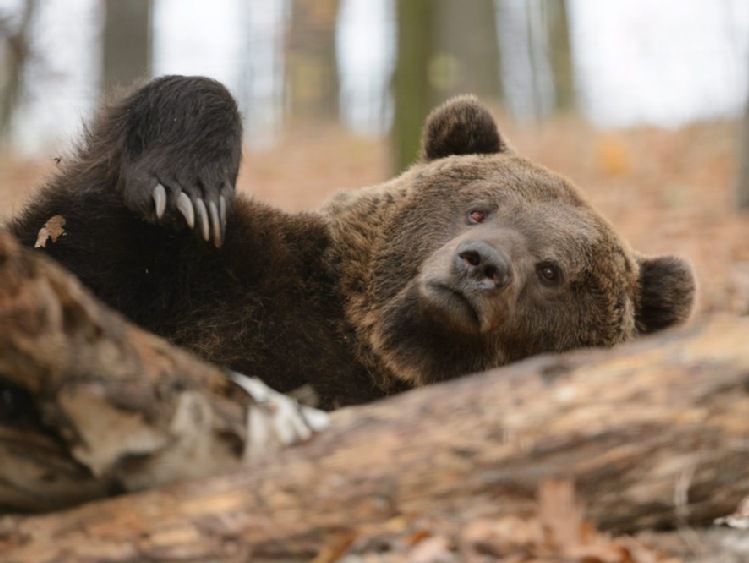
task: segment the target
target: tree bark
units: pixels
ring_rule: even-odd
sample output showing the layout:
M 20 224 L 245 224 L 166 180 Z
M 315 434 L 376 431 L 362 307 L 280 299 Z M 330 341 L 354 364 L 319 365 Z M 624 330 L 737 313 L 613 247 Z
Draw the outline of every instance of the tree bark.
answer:
M 575 90 L 568 8 L 567 0 L 556 0 L 542 4 L 547 30 L 547 49 L 554 87 L 554 109 L 559 112 L 570 112 L 575 109 Z
M 393 172 L 398 175 L 416 160 L 420 145 L 421 131 L 430 109 L 434 106 L 436 98 L 428 73 L 434 57 L 434 6 L 431 0 L 411 0 L 396 2 L 397 34 L 397 58 L 393 81 L 394 114 L 391 137 Z
M 261 402 L 234 381 L 250 381 L 209 365 L 130 324 L 91 297 L 74 278 L 36 252 L 20 248 L 10 235 L 0 231 L 0 511 L 48 511 L 111 495 L 116 492 L 137 490 L 190 477 L 199 477 L 239 467 L 249 457 L 305 436 L 295 424 L 299 413 L 310 414 L 290 400 L 275 393 Z M 248 433 L 249 414 L 261 428 Z
M 332 427 L 308 442 L 225 475 L 118 498 L 44 516 L 6 518 L 0 522 L 0 549 L 9 560 L 37 562 L 72 558 L 117 561 L 175 558 L 243 560 L 249 556 L 308 557 L 336 538 L 356 536 L 385 521 L 435 515 L 458 522 L 477 517 L 529 516 L 536 511 L 535 493 L 540 483 L 549 479 L 569 479 L 576 484 L 578 498 L 587 506 L 588 518 L 606 531 L 627 531 L 711 522 L 713 518 L 730 513 L 749 490 L 749 448 L 745 442 L 749 431 L 749 318 L 719 318 L 610 350 L 588 351 L 531 359 L 503 369 L 411 392 L 376 404 L 334 413 Z M 30 341 L 31 335 L 48 324 L 80 331 L 81 346 L 98 333 L 84 328 L 90 320 L 100 330 L 109 330 L 94 312 L 74 313 L 66 327 L 61 318 L 19 316 L 18 325 L 28 336 L 0 347 L 0 358 L 13 357 L 17 348 L 56 346 L 52 338 Z M 109 362 L 121 354 L 85 354 L 79 361 L 88 377 Z M 36 389 L 53 388 L 72 376 L 42 373 L 33 383 Z M 162 367 L 153 374 L 170 382 L 168 370 Z M 156 354 L 147 360 L 163 367 L 167 363 Z M 0 334 L 14 316 L 6 313 Z M 153 417 L 164 416 L 153 401 Z M 1 299 L 0 311 L 14 310 Z M 61 366 L 73 360 L 61 354 Z

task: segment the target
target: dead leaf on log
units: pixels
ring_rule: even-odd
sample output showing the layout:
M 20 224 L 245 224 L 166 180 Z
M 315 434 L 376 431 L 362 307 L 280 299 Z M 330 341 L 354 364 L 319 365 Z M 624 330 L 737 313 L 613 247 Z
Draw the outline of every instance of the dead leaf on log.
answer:
M 49 239 L 53 243 L 55 243 L 59 237 L 67 235 L 64 229 L 67 220 L 61 215 L 55 215 L 50 218 L 40 230 L 36 241 L 34 245 L 35 248 L 46 247 L 47 242 Z

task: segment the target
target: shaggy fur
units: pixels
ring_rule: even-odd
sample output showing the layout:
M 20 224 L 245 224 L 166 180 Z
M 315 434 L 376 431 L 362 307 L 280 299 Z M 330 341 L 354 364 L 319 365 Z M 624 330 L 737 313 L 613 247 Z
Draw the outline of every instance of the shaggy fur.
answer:
M 567 180 L 509 151 L 490 114 L 474 98 L 459 98 L 436 109 L 425 127 L 421 162 L 388 183 L 337 195 L 317 213 L 291 215 L 233 194 L 240 159 L 241 129 L 235 102 L 222 86 L 205 78 L 166 77 L 152 82 L 99 114 L 73 160 L 9 226 L 24 244 L 32 246 L 40 228 L 54 214 L 66 218 L 66 234 L 44 250 L 76 274 L 96 295 L 134 322 L 192 350 L 208 360 L 260 378 L 284 393 L 311 383 L 325 409 L 359 403 L 412 387 L 482 370 L 542 352 L 611 345 L 686 320 L 693 302 L 694 278 L 687 264 L 676 258 L 646 258 L 637 256 Z M 182 192 L 194 203 L 229 201 L 226 231 L 215 248 L 196 235 L 176 206 Z M 153 190 L 158 183 L 166 187 L 166 212 L 161 218 L 155 212 Z

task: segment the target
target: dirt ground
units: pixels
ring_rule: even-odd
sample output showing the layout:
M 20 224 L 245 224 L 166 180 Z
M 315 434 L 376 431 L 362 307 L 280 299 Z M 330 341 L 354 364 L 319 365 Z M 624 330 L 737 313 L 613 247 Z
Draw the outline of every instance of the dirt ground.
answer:
M 569 177 L 584 189 L 594 204 L 614 223 L 635 248 L 647 254 L 674 253 L 685 256 L 693 262 L 700 282 L 698 315 L 718 311 L 749 313 L 749 214 L 734 211 L 733 194 L 738 172 L 739 125 L 735 122 L 697 124 L 674 130 L 641 127 L 613 132 L 601 131 L 577 118 L 557 118 L 538 125 L 522 125 L 505 120 L 503 131 L 517 151 Z M 282 143 L 270 150 L 259 152 L 247 150 L 239 182 L 240 190 L 293 212 L 316 208 L 329 195 L 343 188 L 363 186 L 387 179 L 389 166 L 386 140 L 360 139 L 339 128 L 287 132 Z M 54 173 L 56 153 L 41 161 L 30 161 L 0 153 L 0 215 L 7 217 L 20 207 L 47 174 Z

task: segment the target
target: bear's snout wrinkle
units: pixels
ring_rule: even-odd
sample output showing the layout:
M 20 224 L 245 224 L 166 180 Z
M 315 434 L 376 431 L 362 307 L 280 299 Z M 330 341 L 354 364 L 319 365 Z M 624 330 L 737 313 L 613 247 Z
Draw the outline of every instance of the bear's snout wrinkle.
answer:
M 488 291 L 502 289 L 510 283 L 512 276 L 512 272 L 509 258 L 500 250 L 481 240 L 469 240 L 462 243 L 458 246 L 454 258 L 454 265 L 456 273 L 464 278 L 466 282 L 474 289 Z

